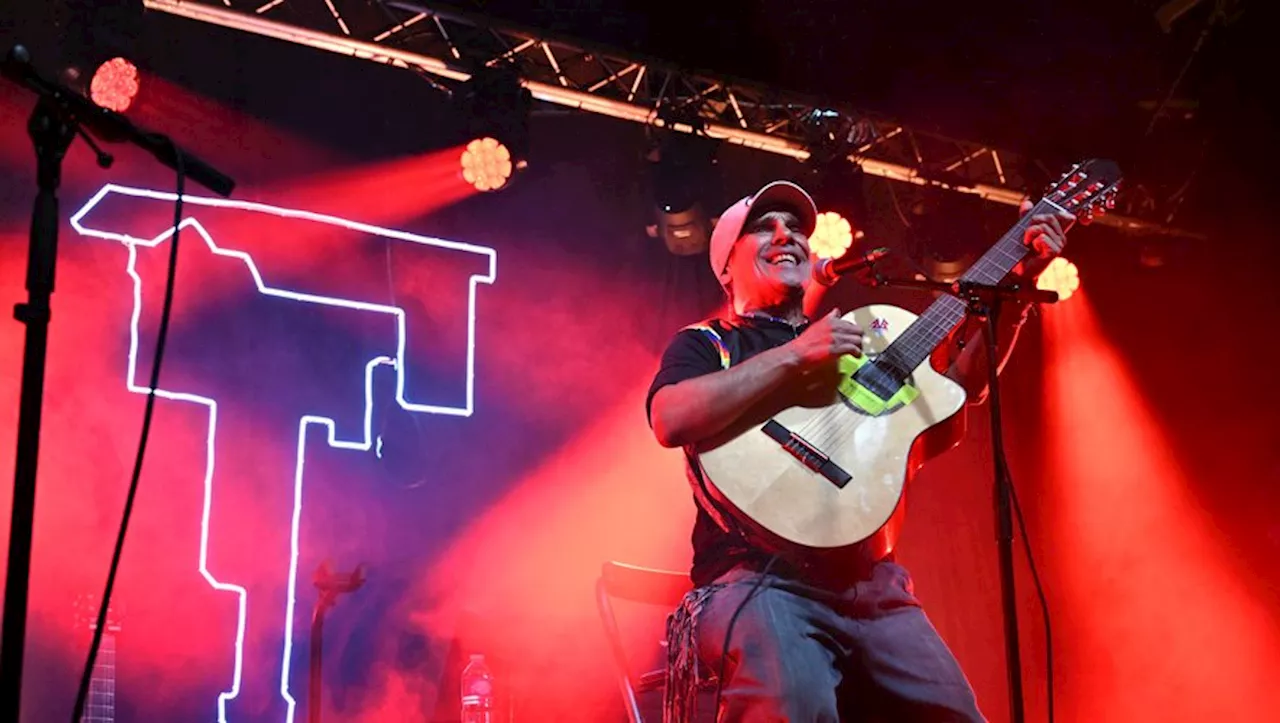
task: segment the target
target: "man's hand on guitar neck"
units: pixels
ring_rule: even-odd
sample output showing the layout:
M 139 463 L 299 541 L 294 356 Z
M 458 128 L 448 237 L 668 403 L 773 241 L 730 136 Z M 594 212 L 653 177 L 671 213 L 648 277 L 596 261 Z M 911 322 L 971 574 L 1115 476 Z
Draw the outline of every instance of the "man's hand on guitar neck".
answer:
M 951 343 L 938 350 L 934 359 L 935 369 L 943 370 L 967 389 L 970 404 L 981 404 L 986 400 L 988 375 L 981 352 L 983 347 L 981 326 L 971 319 L 953 332 Z M 1056 214 L 1039 214 L 1030 217 L 1022 240 L 1033 251 L 1011 271 L 1011 275 L 1032 283 L 1047 266 L 1065 247 L 1067 230 L 1074 224 L 1075 217 L 1068 213 Z M 1000 323 L 996 331 L 998 343 L 998 370 L 1002 371 L 1010 356 L 1029 308 L 1023 302 L 1008 302 L 1000 315 Z M 1026 216 L 1033 207 L 1030 201 L 1024 201 L 1020 208 L 1021 215 Z
M 1063 249 L 1066 243 L 1066 233 L 1074 223 L 1076 217 L 1064 212 L 1059 214 L 1040 214 L 1030 217 L 1028 225 L 1024 233 L 1024 242 L 1033 252 L 1013 269 L 1013 275 L 1033 281 Z M 1029 200 L 1024 200 L 1020 207 L 1020 214 L 1024 216 L 1034 207 Z

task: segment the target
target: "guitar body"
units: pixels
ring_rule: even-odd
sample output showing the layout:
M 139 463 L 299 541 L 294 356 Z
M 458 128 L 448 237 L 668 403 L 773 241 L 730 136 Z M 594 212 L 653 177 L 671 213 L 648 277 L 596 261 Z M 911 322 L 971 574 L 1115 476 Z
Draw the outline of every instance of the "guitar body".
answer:
M 701 464 L 716 501 L 730 508 L 764 544 L 776 552 L 876 560 L 894 547 L 904 511 L 903 494 L 909 478 L 926 460 L 953 446 L 963 431 L 961 411 L 967 398 L 963 387 L 924 363 L 908 379 L 919 395 L 905 404 L 893 404 L 876 414 L 866 413 L 842 394 L 827 406 L 770 408 L 768 404 L 748 414 L 741 424 L 697 451 Z M 896 306 L 871 304 L 843 316 L 865 329 L 864 355 L 872 361 L 917 319 L 917 315 Z M 803 462 L 764 428 L 771 419 L 848 473 L 849 479 L 841 486 Z

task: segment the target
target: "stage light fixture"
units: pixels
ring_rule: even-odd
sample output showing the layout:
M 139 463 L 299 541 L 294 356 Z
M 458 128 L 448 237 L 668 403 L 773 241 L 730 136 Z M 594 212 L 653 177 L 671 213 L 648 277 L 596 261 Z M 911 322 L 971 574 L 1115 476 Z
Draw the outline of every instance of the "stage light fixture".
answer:
M 811 252 L 816 258 L 838 258 L 844 255 L 852 245 L 855 237 L 855 232 L 850 222 L 837 212 L 831 211 L 821 211 L 818 216 L 815 230 L 808 240 Z M 857 230 L 856 235 L 860 238 L 865 234 Z
M 898 203 L 907 232 L 905 239 L 907 256 L 916 262 L 930 280 L 949 283 L 959 279 L 978 257 L 985 253 L 1005 229 L 1005 219 L 992 216 L 980 198 L 931 186 L 905 189 L 898 185 L 894 199 Z
M 123 55 L 91 53 L 89 58 L 84 55 L 61 67 L 58 78 L 63 84 L 93 101 L 98 106 L 122 113 L 137 105 L 140 93 L 143 89 L 141 73 L 137 65 Z
M 506 146 L 494 138 L 486 137 L 481 139 L 472 140 L 465 148 L 461 156 L 462 175 L 466 181 L 482 192 L 496 190 L 504 186 L 514 170 L 511 153 Z
M 806 145 L 809 152 L 809 163 L 816 167 L 826 166 L 836 161 L 845 160 L 858 149 L 876 139 L 877 133 L 874 123 L 868 119 L 859 115 L 831 109 L 816 109 L 803 118 L 802 126 Z
M 819 212 L 816 228 L 809 240 L 811 252 L 818 258 L 836 258 L 845 254 L 854 244 L 866 234 L 858 227 L 867 217 L 863 186 L 863 175 L 861 169 L 840 156 L 818 166 L 811 162 L 804 177 L 799 183 L 811 193 Z
M 688 133 L 670 130 L 659 130 L 647 153 L 650 190 L 653 198 L 654 223 L 647 226 L 648 235 L 655 238 L 661 237 L 670 252 L 676 255 L 687 256 L 704 253 L 708 247 L 712 221 L 703 202 L 715 183 L 719 142 L 700 134 L 698 122 L 685 120 L 696 132 Z M 670 127 L 677 119 L 664 118 L 666 126 Z
M 93 2 L 40 3 L 58 7 L 59 36 L 65 41 L 56 46 L 56 54 L 48 61 L 58 74 L 58 80 L 103 108 L 123 113 L 138 106 L 147 92 L 140 72 L 145 63 L 139 63 L 138 39 L 144 35 L 142 2 L 99 1 Z
M 105 61 L 96 68 L 89 84 L 89 94 L 94 103 L 104 108 L 123 113 L 131 106 L 140 89 L 140 77 L 138 69 L 133 63 L 123 57 L 118 56 Z
M 1075 264 L 1063 257 L 1057 257 L 1047 266 L 1037 279 L 1036 285 L 1039 290 L 1054 291 L 1059 295 L 1059 301 L 1067 301 L 1080 287 L 1079 271 Z
M 514 69 L 506 66 L 479 69 L 455 94 L 455 104 L 464 122 L 466 133 L 466 146 L 459 159 L 461 176 L 480 191 L 493 191 L 507 186 L 517 172 L 527 167 L 529 124 L 533 99 Z

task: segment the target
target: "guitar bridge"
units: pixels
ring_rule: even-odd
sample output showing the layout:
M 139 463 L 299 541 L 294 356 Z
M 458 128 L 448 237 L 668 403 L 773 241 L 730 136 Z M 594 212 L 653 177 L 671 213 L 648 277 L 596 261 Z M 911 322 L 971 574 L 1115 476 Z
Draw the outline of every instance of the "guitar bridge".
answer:
M 852 480 L 851 475 L 808 442 L 776 421 L 771 419 L 763 426 L 762 431 L 808 468 L 824 477 L 838 488 L 842 488 Z

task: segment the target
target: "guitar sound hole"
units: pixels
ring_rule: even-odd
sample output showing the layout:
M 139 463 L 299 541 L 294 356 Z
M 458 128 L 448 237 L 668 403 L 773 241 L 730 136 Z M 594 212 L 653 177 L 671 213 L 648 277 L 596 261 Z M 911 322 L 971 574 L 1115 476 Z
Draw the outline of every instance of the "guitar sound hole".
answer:
M 883 360 L 877 360 L 876 362 L 867 364 L 854 373 L 853 379 L 866 389 L 884 401 L 891 399 L 903 386 L 903 382 L 893 373 L 881 367 Z

